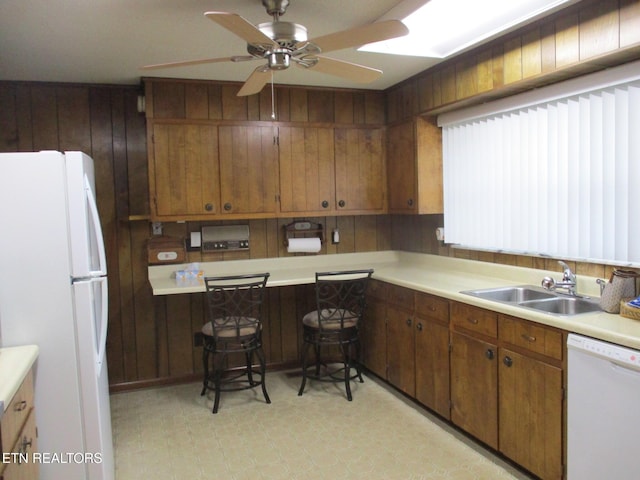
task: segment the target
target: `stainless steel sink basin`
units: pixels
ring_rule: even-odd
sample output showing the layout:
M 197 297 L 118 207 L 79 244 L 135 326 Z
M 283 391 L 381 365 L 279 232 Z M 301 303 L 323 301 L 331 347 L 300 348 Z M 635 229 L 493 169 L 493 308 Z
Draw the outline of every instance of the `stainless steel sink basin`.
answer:
M 569 297 L 557 297 L 552 299 L 540 300 L 534 300 L 518 304 L 523 307 L 530 308 L 552 314 L 561 315 L 575 315 L 593 312 L 601 310 L 598 302 L 592 299 Z
M 588 297 L 576 297 L 568 296 L 546 290 L 539 287 L 527 285 L 515 286 L 463 291 L 461 293 L 500 303 L 513 305 L 522 308 L 529 309 L 554 315 L 565 316 L 570 316 L 599 311 L 601 310 L 598 301 Z
M 518 286 L 514 287 L 503 287 L 461 292 L 489 300 L 508 303 L 518 303 L 526 301 L 556 298 L 557 295 L 539 288 L 531 286 Z

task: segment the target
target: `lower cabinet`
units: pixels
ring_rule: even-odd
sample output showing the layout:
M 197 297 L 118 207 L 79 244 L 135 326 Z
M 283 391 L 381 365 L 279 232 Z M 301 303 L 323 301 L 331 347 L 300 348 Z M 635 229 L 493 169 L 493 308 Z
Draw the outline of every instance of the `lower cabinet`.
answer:
M 448 300 L 416 291 L 415 299 L 415 395 L 417 400 L 446 419 L 450 419 L 450 382 L 449 359 L 449 304 Z
M 363 362 L 368 369 L 488 446 L 544 480 L 562 480 L 564 468 L 564 377 L 566 332 L 533 322 L 379 281 L 373 281 L 363 328 Z
M 498 378 L 497 313 L 454 302 L 451 307 L 451 353 L 450 357 L 451 379 L 451 419 L 453 423 L 494 449 L 498 449 Z
M 562 366 L 565 338 L 561 331 L 516 318 L 500 315 L 499 320 L 500 337 L 504 346 L 500 348 L 499 375 L 499 449 L 504 455 L 541 478 L 547 480 L 561 479 L 563 472 L 563 373 Z
M 37 434 L 35 420 L 33 380 L 33 374 L 31 370 L 13 397 L 0 422 L 0 441 L 3 458 L 8 457 L 10 461 L 6 463 L 0 463 L 0 480 L 30 480 L 37 479 L 39 474 L 38 463 L 33 460 L 33 453 L 37 451 Z
M 371 280 L 369 285 L 367 299 L 367 304 L 360 333 L 361 337 L 362 353 L 362 360 L 365 366 L 372 372 L 378 376 L 386 379 L 387 363 L 387 343 L 386 320 L 386 291 L 384 283 L 376 280 Z

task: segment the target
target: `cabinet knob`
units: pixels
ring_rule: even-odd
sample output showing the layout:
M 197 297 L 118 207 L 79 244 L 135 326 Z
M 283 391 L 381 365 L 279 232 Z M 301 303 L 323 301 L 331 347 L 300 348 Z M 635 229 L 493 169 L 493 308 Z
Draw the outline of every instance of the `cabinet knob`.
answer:
M 409 326 L 413 325 L 412 324 L 412 320 L 411 318 L 407 318 L 406 320 L 406 324 Z
M 326 200 L 322 201 L 322 204 L 321 204 L 323 208 L 328 208 L 329 204 L 330 203 Z
M 418 331 L 422 331 L 423 330 L 423 326 L 422 323 L 417 323 L 416 327 Z
M 346 203 L 344 200 L 340 200 L 338 203 L 339 207 L 345 207 Z
M 17 402 L 14 406 L 14 411 L 19 412 L 25 410 L 27 407 L 27 401 L 23 400 L 19 402 Z
M 492 360 L 494 357 L 494 351 L 490 348 L 486 350 L 485 355 L 487 359 Z
M 513 363 L 513 361 L 510 356 L 505 356 L 503 360 L 504 365 L 508 366 L 506 367 L 511 367 Z
M 228 202 L 224 204 L 224 209 L 225 211 L 229 211 L 233 208 L 232 207 L 231 203 Z
M 213 204 L 211 203 L 206 203 L 204 207 L 206 211 L 210 212 L 213 211 Z
M 414 200 L 411 198 L 410 197 L 407 201 L 408 206 L 412 207 L 414 203 Z

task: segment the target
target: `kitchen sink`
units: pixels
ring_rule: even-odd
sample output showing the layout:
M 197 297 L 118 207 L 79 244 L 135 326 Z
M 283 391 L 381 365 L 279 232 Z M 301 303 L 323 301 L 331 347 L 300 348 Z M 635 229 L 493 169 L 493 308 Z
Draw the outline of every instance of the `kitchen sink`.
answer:
M 462 292 L 468 294 L 484 299 L 507 303 L 518 303 L 526 301 L 548 299 L 557 297 L 557 295 L 539 288 L 531 286 L 518 286 L 514 287 L 508 287 L 492 288 L 480 290 L 474 290 Z
M 535 286 L 523 285 L 521 286 L 513 286 L 463 291 L 461 293 L 496 302 L 533 310 L 559 316 L 570 316 L 593 312 L 601 311 L 598 301 L 589 297 L 569 296 L 549 291 Z

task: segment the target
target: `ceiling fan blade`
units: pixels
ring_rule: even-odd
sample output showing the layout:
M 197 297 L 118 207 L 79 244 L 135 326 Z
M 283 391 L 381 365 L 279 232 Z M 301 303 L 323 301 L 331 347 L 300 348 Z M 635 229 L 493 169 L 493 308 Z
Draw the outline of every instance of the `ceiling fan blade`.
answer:
M 213 58 L 185 61 L 165 63 L 159 64 L 147 65 L 139 68 L 147 70 L 167 68 L 190 66 L 195 65 L 211 63 L 225 62 L 230 61 L 234 62 L 241 61 L 240 58 L 244 59 L 246 57 L 225 57 L 223 58 Z M 256 58 L 251 56 L 251 57 L 246 58 L 252 60 Z
M 327 57 L 312 57 L 317 60 L 317 63 L 307 66 L 305 60 L 310 60 L 304 58 L 299 61 L 294 60 L 296 64 L 302 67 L 328 74 L 341 77 L 359 83 L 369 83 L 375 80 L 381 76 L 383 72 L 381 70 Z
M 403 36 L 409 33 L 408 29 L 400 20 L 388 20 L 330 34 L 309 40 L 320 48 L 322 53 L 354 47 L 398 37 Z
M 255 94 L 260 92 L 266 83 L 267 84 L 271 79 L 272 71 L 266 66 L 260 66 L 253 71 L 237 94 L 237 96 L 246 96 Z
M 277 46 L 279 45 L 266 35 L 251 23 L 239 15 L 233 13 L 212 11 L 210 12 L 205 12 L 205 16 L 243 39 L 248 43 L 254 45 L 262 45 Z

